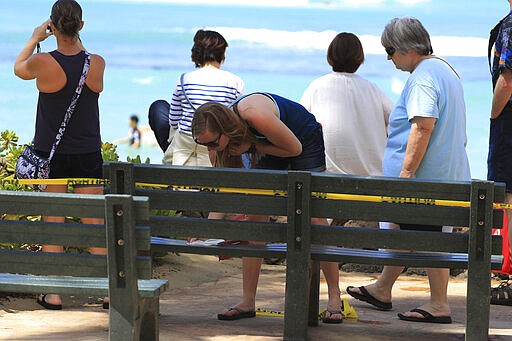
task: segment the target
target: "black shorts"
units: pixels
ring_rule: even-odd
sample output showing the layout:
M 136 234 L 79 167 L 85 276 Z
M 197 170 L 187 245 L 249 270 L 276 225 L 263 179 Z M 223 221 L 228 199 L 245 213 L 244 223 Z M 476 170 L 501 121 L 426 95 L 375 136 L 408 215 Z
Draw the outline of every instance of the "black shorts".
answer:
M 321 172 L 326 170 L 325 155 L 325 149 L 322 130 L 320 124 L 317 129 L 302 143 L 302 153 L 295 157 L 280 157 L 268 155 L 263 156 L 256 164 L 255 168 L 260 169 L 283 170 L 302 170 L 316 172 Z
M 97 152 L 78 154 L 67 154 L 55 153 L 50 163 L 50 179 L 65 178 L 84 178 L 103 179 L 103 161 L 101 151 L 95 151 Z M 49 152 L 36 151 L 37 154 L 45 157 L 49 156 Z
M 488 172 L 487 179 L 496 182 L 504 182 L 506 185 L 506 191 L 512 194 L 512 105 L 508 104 L 507 105 L 499 117 L 491 120 L 490 125 L 489 148 L 488 161 Z

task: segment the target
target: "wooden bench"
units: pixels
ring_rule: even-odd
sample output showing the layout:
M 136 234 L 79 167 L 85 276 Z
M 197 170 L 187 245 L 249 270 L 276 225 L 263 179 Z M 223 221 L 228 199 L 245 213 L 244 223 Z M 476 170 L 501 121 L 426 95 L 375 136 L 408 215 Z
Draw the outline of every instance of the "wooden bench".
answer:
M 287 224 L 221 220 L 151 215 L 152 249 L 188 253 L 271 258 L 286 257 L 286 279 L 284 340 L 307 340 L 307 325 L 317 325 L 319 276 L 318 261 L 445 268 L 468 268 L 466 340 L 487 340 L 489 321 L 490 270 L 501 268 L 501 237 L 491 236 L 491 229 L 501 227 L 503 211 L 493 210 L 493 202 L 503 202 L 505 186 L 485 181 L 459 182 L 442 182 L 320 174 L 316 173 L 226 169 L 209 169 L 116 163 L 105 165 L 104 172 L 110 178 L 110 192 L 149 196 L 151 210 L 192 210 L 287 216 Z M 322 217 L 374 221 L 470 227 L 468 234 L 416 231 L 384 230 L 366 228 L 311 226 L 310 217 Z M 260 241 L 274 243 L 267 245 L 193 246 L 174 238 L 185 236 Z M 161 188 L 137 187 L 136 183 L 175 185 L 190 189 L 186 191 L 173 190 L 177 187 Z M 387 251 L 378 249 L 415 250 L 411 252 Z M 329 197 L 342 197 L 344 200 L 334 200 Z M 327 197 L 321 193 L 334 193 Z
M 151 257 L 137 256 L 138 250 L 150 250 L 150 231 L 147 225 L 148 217 L 148 198 L 134 197 L 127 195 L 85 195 L 46 193 L 0 191 L 0 214 L 19 215 L 42 215 L 105 218 L 105 225 L 91 225 L 72 223 L 56 223 L 34 222 L 27 220 L 0 220 L 0 243 L 26 243 L 64 245 L 83 247 L 107 247 L 108 256 L 76 253 L 53 253 L 16 250 L 0 250 L 0 287 L 2 292 L 39 293 L 53 293 L 67 295 L 85 295 L 110 296 L 109 325 L 109 340 L 158 340 L 158 330 L 159 296 L 168 286 L 168 281 L 151 279 Z

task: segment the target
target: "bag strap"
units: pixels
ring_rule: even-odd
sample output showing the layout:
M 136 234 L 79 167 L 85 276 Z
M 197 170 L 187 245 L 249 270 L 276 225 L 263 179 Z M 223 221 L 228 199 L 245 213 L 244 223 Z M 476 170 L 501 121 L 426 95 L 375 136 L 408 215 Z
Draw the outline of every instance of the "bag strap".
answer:
M 430 58 L 433 59 L 437 59 L 442 61 L 448 65 L 457 77 L 458 78 L 460 79 L 460 77 L 458 73 L 456 71 L 452 66 L 451 64 L 446 61 L 446 60 L 442 58 L 437 56 L 431 55 Z
M 180 83 L 182 91 L 185 97 L 185 98 L 191 107 L 194 111 L 197 110 L 188 97 L 185 90 L 183 83 L 183 81 L 185 73 L 182 73 L 180 77 Z
M 488 45 L 488 61 L 490 73 L 492 74 L 491 56 L 492 52 L 493 45 L 494 45 L 497 39 L 499 32 L 499 31 L 504 20 L 508 18 L 510 16 L 510 12 L 509 14 L 499 21 L 499 22 L 490 32 L 489 40 Z
M 48 159 L 51 160 L 63 136 L 67 126 L 76 107 L 76 105 L 80 96 L 87 77 L 90 65 L 90 55 L 86 50 L 85 52 L 86 56 L 81 76 L 76 89 L 74 93 L 70 104 L 66 111 L 64 118 L 61 124 L 51 149 L 50 154 Z

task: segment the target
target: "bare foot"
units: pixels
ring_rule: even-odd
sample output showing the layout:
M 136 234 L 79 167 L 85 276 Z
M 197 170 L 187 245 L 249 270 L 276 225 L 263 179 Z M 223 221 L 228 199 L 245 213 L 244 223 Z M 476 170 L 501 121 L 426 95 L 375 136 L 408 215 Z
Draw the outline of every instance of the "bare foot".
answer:
M 110 307 L 109 302 L 110 304 L 110 300 L 108 296 L 104 297 L 103 300 L 102 305 L 103 309 L 109 309 Z
M 61 295 L 53 294 L 46 294 L 48 295 L 44 295 L 44 301 L 49 304 L 54 305 L 61 305 L 62 303 L 60 296 Z M 41 301 L 43 296 L 43 295 L 41 295 L 40 298 Z
M 53 310 L 61 310 L 62 308 L 61 300 L 59 295 L 53 294 L 42 294 L 38 296 L 37 301 L 38 304 L 46 309 Z
M 324 317 L 323 322 L 326 323 L 341 323 L 343 319 L 343 315 L 341 313 L 341 306 L 342 304 L 340 296 L 340 292 L 339 288 L 335 288 L 329 293 L 329 297 L 327 306 L 327 310 Z
M 191 237 L 187 238 L 188 245 L 189 244 L 191 244 L 197 241 L 203 241 L 207 239 L 205 238 L 194 238 Z

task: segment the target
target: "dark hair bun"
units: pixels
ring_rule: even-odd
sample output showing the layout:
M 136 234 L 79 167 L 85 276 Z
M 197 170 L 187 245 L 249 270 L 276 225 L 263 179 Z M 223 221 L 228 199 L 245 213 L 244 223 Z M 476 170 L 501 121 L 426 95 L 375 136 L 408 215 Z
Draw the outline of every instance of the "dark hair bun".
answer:
M 52 8 L 51 19 L 57 30 L 64 35 L 71 37 L 77 37 L 81 27 L 82 21 L 82 10 L 79 4 L 74 0 L 59 0 L 55 2 Z
M 207 35 L 207 31 L 201 29 L 197 31 L 194 37 L 194 43 L 200 43 L 203 38 Z
M 220 63 L 224 60 L 226 47 L 229 45 L 222 35 L 214 31 L 200 30 L 196 32 L 194 39 L 194 44 L 191 50 L 191 58 L 197 67 L 203 67 L 208 62 L 212 62 L 214 61 Z
M 62 17 L 58 19 L 60 20 L 56 23 L 57 30 L 58 30 L 65 35 L 69 36 L 73 36 L 77 35 L 80 29 L 81 21 L 82 20 L 77 20 L 77 18 L 69 17 Z

